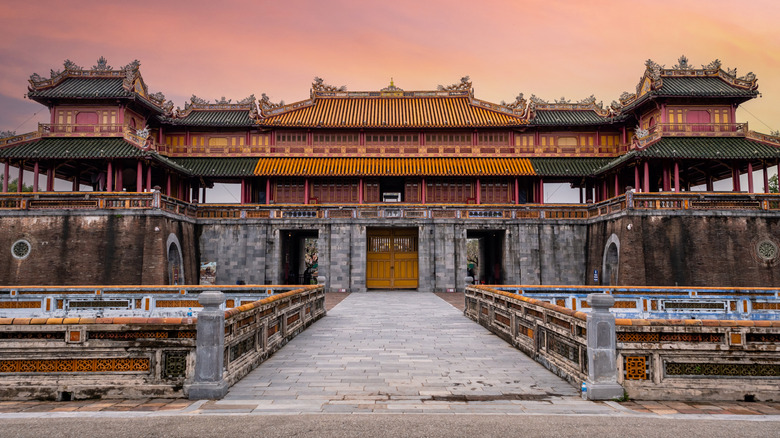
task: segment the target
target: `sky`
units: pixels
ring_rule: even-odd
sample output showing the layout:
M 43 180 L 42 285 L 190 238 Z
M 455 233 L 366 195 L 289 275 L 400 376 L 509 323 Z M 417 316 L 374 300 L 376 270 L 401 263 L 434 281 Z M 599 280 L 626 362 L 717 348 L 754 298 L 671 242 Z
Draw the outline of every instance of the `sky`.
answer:
M 740 76 L 752 71 L 758 78 L 760 97 L 739 107 L 736 119 L 748 122 L 750 129 L 767 133 L 780 127 L 780 3 L 775 0 L 657 0 L 653 2 L 618 0 L 486 0 L 462 3 L 438 0 L 357 1 L 353 0 L 161 1 L 5 1 L 0 4 L 0 130 L 35 131 L 39 122 L 48 122 L 48 109 L 24 97 L 32 72 L 48 78 L 50 69 L 60 70 L 66 58 L 88 69 L 103 55 L 117 69 L 138 58 L 142 75 L 151 92 L 161 91 L 180 108 L 193 94 L 210 101 L 224 97 L 234 101 L 265 92 L 273 102 L 306 100 L 314 76 L 352 91 L 378 90 L 393 82 L 404 90 L 428 90 L 458 82 L 465 74 L 471 77 L 476 97 L 491 102 L 512 101 L 520 93 L 552 101 L 563 97 L 576 101 L 592 95 L 607 105 L 624 91 L 635 92 L 647 58 L 671 68 L 682 54 L 696 67 L 720 58 L 724 68 L 736 68 Z

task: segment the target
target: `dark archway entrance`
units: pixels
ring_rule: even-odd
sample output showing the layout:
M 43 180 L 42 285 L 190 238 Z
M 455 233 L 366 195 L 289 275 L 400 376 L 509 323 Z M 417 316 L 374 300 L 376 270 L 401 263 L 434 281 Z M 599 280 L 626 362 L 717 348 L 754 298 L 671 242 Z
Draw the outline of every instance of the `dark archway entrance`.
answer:
M 505 230 L 467 230 L 467 275 L 472 276 L 476 284 L 503 284 L 505 277 L 505 273 L 503 265 L 503 260 L 505 236 Z
M 316 281 L 318 273 L 318 250 L 317 248 L 318 230 L 281 230 L 281 264 L 280 268 L 281 284 L 287 284 L 302 285 L 311 284 Z

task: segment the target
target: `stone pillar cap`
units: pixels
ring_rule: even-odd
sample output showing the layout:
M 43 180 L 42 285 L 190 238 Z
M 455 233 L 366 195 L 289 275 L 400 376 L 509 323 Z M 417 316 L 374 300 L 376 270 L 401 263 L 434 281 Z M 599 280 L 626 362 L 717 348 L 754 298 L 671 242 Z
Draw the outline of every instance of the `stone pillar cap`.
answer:
M 220 291 L 206 291 L 201 293 L 198 297 L 199 303 L 206 307 L 216 307 L 222 304 L 225 300 L 225 295 Z
M 609 308 L 613 306 L 615 302 L 614 296 L 604 293 L 595 293 L 587 295 L 587 303 L 593 308 Z

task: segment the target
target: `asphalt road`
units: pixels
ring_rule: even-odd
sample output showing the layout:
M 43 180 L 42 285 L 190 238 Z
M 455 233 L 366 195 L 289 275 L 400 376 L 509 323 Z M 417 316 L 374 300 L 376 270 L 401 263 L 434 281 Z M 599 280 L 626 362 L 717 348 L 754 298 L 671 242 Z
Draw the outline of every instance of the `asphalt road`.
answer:
M 494 437 L 522 436 L 589 437 L 729 437 L 746 436 L 767 437 L 780 435 L 780 421 L 718 419 L 711 416 L 707 419 L 679 418 L 675 419 L 638 416 L 516 415 L 438 415 L 414 414 L 396 415 L 374 414 L 320 415 L 206 415 L 142 416 L 87 418 L 0 419 L 0 437 L 39 437 L 55 436 L 59 438 L 104 436 L 109 437 L 212 437 L 216 436 L 299 437 L 440 437 L 444 438 L 489 436 Z

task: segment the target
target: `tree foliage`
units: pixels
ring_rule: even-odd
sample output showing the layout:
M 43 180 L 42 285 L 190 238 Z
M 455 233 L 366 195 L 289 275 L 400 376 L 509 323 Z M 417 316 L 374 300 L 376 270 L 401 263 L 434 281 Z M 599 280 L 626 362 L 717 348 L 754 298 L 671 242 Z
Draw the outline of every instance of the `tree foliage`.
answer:
M 12 193 L 17 192 L 18 188 L 18 179 L 16 178 L 9 181 L 8 188 L 8 192 Z M 22 189 L 23 192 L 33 192 L 33 187 L 27 184 L 23 184 Z M 5 176 L 6 175 L 0 175 L 0 187 L 2 186 Z
M 778 175 L 776 174 L 769 178 L 769 188 L 768 192 L 773 193 L 779 193 L 778 180 Z

